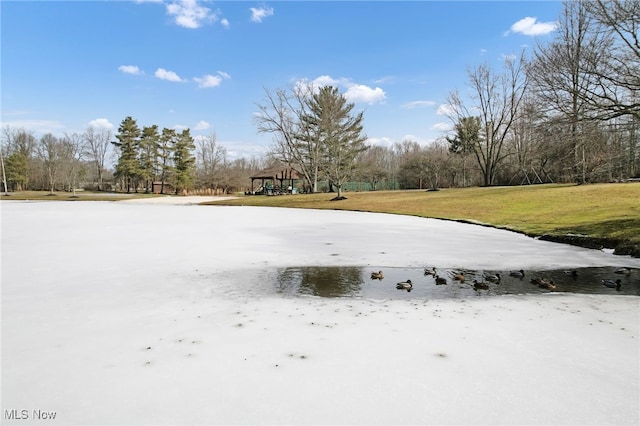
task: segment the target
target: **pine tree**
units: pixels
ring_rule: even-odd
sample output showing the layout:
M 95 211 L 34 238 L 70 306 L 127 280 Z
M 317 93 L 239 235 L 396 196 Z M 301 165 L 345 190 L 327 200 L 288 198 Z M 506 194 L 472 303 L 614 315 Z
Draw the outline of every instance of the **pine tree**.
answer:
M 195 174 L 195 157 L 193 153 L 195 150 L 195 144 L 189 129 L 184 129 L 175 139 L 173 147 L 174 177 L 176 194 L 183 190 L 191 188 L 193 185 Z
M 160 193 L 164 194 L 165 183 L 171 176 L 173 172 L 172 159 L 173 147 L 176 142 L 177 135 L 174 129 L 163 128 L 159 141 L 158 152 L 158 162 L 161 186 Z
M 329 181 L 338 190 L 336 200 L 344 199 L 342 194 L 343 186 L 356 170 L 356 156 L 368 148 L 364 143 L 367 137 L 363 135 L 363 113 L 351 114 L 355 104 L 347 102 L 345 97 L 341 95 L 336 87 L 324 86 L 309 99 L 309 113 L 302 117 L 303 125 L 307 127 L 309 137 L 314 139 L 321 147 L 323 156 L 322 167 L 324 174 Z
M 127 188 L 127 193 L 130 193 L 132 184 L 133 184 L 137 193 L 137 186 L 135 184 L 141 174 L 141 169 L 138 157 L 138 150 L 140 142 L 140 137 L 141 133 L 136 121 L 130 116 L 124 119 L 121 124 L 116 135 L 117 142 L 112 142 L 120 151 L 120 156 L 115 169 L 115 176 L 123 179 Z
M 157 174 L 158 166 L 158 154 L 160 134 L 157 125 L 151 125 L 153 126 L 144 127 L 142 131 L 142 136 L 140 140 L 140 151 L 139 158 L 141 169 L 141 177 L 145 183 L 146 192 L 153 190 L 152 186 Z

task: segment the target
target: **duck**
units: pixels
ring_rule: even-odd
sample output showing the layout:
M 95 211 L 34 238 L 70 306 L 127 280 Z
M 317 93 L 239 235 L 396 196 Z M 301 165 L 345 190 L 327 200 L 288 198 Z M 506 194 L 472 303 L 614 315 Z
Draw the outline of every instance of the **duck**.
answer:
M 473 286 L 474 290 L 485 290 L 489 289 L 489 285 L 487 283 L 483 282 L 479 282 L 476 280 L 473 281 Z
M 453 272 L 452 275 L 453 280 L 463 282 L 465 281 L 465 276 L 464 272 L 458 272 L 460 273 Z
M 540 278 L 538 282 L 538 286 L 541 288 L 547 289 L 551 290 L 556 289 L 556 285 L 554 284 L 553 280 L 548 280 L 544 278 Z
M 522 270 L 515 271 L 511 271 L 509 274 L 511 277 L 522 278 L 526 275 L 525 274 L 524 270 L 520 269 Z
M 425 276 L 429 275 L 432 276 L 436 275 L 436 268 L 434 267 L 430 268 L 432 269 L 425 268 L 424 270 L 424 274 Z
M 381 280 L 384 278 L 383 272 L 381 271 L 377 271 L 379 272 L 372 272 L 371 275 L 371 279 L 374 280 L 376 279 Z
M 413 286 L 413 285 L 410 279 L 406 280 L 407 281 L 397 283 L 396 288 L 400 290 L 405 290 L 409 292 L 412 290 Z
M 436 285 L 440 285 L 447 284 L 447 282 L 446 278 L 442 277 L 438 276 L 440 275 L 435 275 L 434 277 Z
M 488 281 L 493 282 L 499 282 L 501 279 L 501 277 L 499 273 L 495 273 L 497 274 L 488 274 L 483 277 Z
M 621 280 L 619 279 L 615 280 L 615 281 L 611 279 L 603 279 L 602 281 L 603 285 L 610 288 L 614 288 L 619 291 L 621 287 Z
M 570 276 L 574 278 L 578 276 L 578 271 L 574 269 L 575 270 L 565 270 L 564 272 L 565 274 Z
M 623 267 L 614 271 L 614 273 L 619 274 L 626 275 L 630 275 L 631 272 L 629 268 Z

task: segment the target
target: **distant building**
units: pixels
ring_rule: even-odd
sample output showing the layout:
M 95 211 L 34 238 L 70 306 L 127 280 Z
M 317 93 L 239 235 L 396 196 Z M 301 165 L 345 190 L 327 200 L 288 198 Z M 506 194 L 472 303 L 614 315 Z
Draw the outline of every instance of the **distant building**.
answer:
M 273 195 L 285 193 L 292 193 L 296 187 L 296 183 L 299 181 L 304 181 L 304 176 L 296 170 L 290 167 L 282 166 L 275 166 L 260 171 L 250 177 L 251 181 L 251 194 L 260 194 Z M 258 179 L 261 184 L 258 191 L 255 190 L 254 183 Z

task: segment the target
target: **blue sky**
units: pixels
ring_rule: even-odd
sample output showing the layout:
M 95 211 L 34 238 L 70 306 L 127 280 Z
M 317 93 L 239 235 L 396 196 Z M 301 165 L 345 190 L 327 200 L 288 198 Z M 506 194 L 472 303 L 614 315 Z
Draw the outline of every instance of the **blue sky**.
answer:
M 39 135 L 83 132 L 89 125 L 110 127 L 115 134 L 122 119 L 131 115 L 141 127 L 155 124 L 163 128 L 190 128 L 193 136 L 216 134 L 219 143 L 226 146 L 231 156 L 260 156 L 271 143 L 270 135 L 258 134 L 252 118 L 265 97 L 265 89 L 290 88 L 299 81 L 334 84 L 364 115 L 365 132 L 372 143 L 389 144 L 408 138 L 426 144 L 441 136 L 451 124 L 439 111 L 451 90 L 466 91 L 467 69 L 485 63 L 499 69 L 504 57 L 551 40 L 562 4 L 555 1 L 408 1 L 338 1 L 222 2 L 200 1 L 4 1 L 0 1 L 1 20 L 1 126 L 23 127 Z

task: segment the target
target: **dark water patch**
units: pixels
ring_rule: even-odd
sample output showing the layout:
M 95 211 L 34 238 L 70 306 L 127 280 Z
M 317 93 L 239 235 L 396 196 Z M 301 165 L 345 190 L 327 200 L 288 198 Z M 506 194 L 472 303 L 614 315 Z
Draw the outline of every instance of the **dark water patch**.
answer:
M 310 295 L 330 298 L 334 297 L 384 299 L 410 299 L 417 298 L 440 299 L 451 299 L 510 294 L 537 294 L 555 292 L 586 294 L 616 294 L 640 296 L 640 270 L 632 270 L 629 275 L 616 274 L 617 267 L 601 267 L 579 268 L 572 270 L 524 270 L 524 277 L 510 276 L 510 270 L 468 270 L 436 269 L 436 273 L 445 280 L 445 284 L 437 284 L 434 276 L 425 274 L 425 268 L 378 267 L 288 267 L 277 270 L 275 286 L 277 293 L 291 295 Z M 622 281 L 619 289 L 605 287 L 602 282 L 605 279 Z M 552 283 L 551 289 L 542 287 L 531 281 L 536 278 L 542 278 Z M 412 286 L 410 291 L 397 289 L 396 284 L 411 280 Z M 487 276 L 500 274 L 500 279 L 497 283 L 489 281 Z M 372 273 L 382 271 L 383 279 L 371 279 Z M 464 274 L 464 281 L 456 280 L 454 276 Z M 485 285 L 474 287 L 474 280 Z

